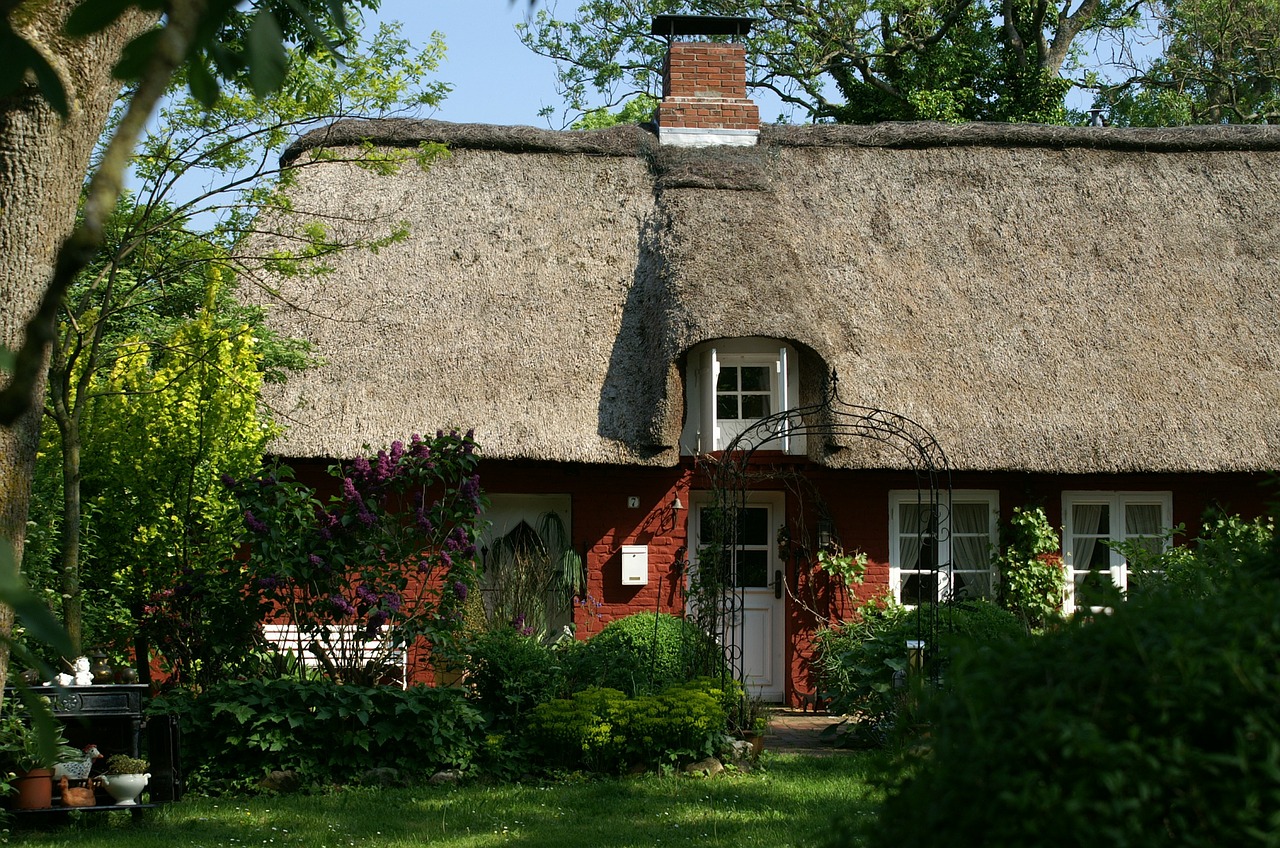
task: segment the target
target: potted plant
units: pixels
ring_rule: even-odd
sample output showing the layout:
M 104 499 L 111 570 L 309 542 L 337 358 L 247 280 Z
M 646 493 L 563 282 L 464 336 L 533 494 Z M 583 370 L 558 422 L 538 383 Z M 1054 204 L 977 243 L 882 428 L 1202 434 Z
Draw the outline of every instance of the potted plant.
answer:
M 107 759 L 105 773 L 99 777 L 99 782 L 119 805 L 136 805 L 138 797 L 146 786 L 150 777 L 147 771 L 149 764 L 146 760 L 117 753 Z
M 772 706 L 764 702 L 760 695 L 743 694 L 734 723 L 738 736 L 752 745 L 753 759 L 758 757 L 763 750 L 764 737 L 768 729 L 773 710 Z
M 17 793 L 13 806 L 18 809 L 40 809 L 52 806 L 53 769 L 56 764 L 78 757 L 81 753 L 67 745 L 67 741 L 62 735 L 62 729 L 55 721 L 52 725 L 52 735 L 43 739 L 38 728 L 12 704 L 17 700 L 9 697 L 0 713 L 0 756 L 9 779 L 9 788 Z

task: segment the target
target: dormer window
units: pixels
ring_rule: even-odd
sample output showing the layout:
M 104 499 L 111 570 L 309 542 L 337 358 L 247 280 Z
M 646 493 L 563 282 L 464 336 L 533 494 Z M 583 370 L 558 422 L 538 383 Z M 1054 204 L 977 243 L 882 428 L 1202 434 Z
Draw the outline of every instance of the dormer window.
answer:
M 778 340 L 765 338 L 720 339 L 697 346 L 688 353 L 686 373 L 686 418 L 681 440 L 681 451 L 685 455 L 723 450 L 737 437 L 770 416 L 797 406 L 797 357 L 792 346 Z M 790 434 L 791 422 L 783 419 L 751 441 L 753 446 L 786 452 L 803 452 L 803 441 Z
M 777 367 L 775 363 L 773 368 L 766 365 L 746 365 L 720 364 L 716 387 L 716 402 L 717 418 L 723 421 L 755 421 L 771 415 L 771 399 L 775 392 L 772 376 Z M 785 358 L 780 356 L 779 361 Z

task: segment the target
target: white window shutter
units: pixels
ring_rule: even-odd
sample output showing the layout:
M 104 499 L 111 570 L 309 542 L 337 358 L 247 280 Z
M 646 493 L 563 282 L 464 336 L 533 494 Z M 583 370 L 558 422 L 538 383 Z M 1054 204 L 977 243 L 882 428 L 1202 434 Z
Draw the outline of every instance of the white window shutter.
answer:
M 700 451 L 710 452 L 720 448 L 719 427 L 716 412 L 716 392 L 720 367 L 716 349 L 712 348 L 705 355 L 704 379 L 702 387 L 701 410 Z
M 778 399 L 776 407 L 777 412 L 786 412 L 789 408 L 788 366 L 787 349 L 784 347 L 779 349 L 777 364 L 778 373 L 777 386 Z M 782 420 L 780 427 L 782 442 L 782 450 L 785 454 L 790 452 L 790 421 L 789 417 Z

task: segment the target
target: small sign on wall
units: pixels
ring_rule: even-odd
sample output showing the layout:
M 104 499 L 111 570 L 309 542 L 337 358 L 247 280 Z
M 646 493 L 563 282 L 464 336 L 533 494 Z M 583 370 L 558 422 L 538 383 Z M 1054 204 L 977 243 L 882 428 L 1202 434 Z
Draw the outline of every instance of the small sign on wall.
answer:
M 623 545 L 622 550 L 622 585 L 627 586 L 640 586 L 647 585 L 648 579 L 648 545 Z

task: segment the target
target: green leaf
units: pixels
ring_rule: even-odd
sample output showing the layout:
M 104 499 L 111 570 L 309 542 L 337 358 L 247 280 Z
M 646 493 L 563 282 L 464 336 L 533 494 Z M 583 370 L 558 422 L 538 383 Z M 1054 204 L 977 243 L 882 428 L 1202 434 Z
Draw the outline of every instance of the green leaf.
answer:
M 283 33 L 274 15 L 265 7 L 256 13 L 247 38 L 247 59 L 250 85 L 256 96 L 264 97 L 279 89 L 284 80 L 288 62 Z
M 113 77 L 122 80 L 135 80 L 141 78 L 159 44 L 162 33 L 161 29 L 153 29 L 135 38 L 126 45 L 121 52 L 121 57 L 113 69 Z
M 217 80 L 204 61 L 196 60 L 189 65 L 189 89 L 193 98 L 207 108 L 213 107 L 217 100 L 220 89 Z
M 73 656 L 74 650 L 65 630 L 46 605 L 29 589 L 19 573 L 16 559 L 11 543 L 6 539 L 0 538 L 0 602 L 10 606 L 31 636 L 49 645 L 63 656 Z
M 38 51 L 33 48 L 24 38 L 12 29 L 7 17 L 0 17 L 0 57 L 4 57 L 0 64 L 0 98 L 17 92 L 24 84 L 27 72 L 31 71 L 35 76 L 39 90 L 50 106 L 64 118 L 68 115 L 69 107 L 65 90 L 57 73 Z
M 78 5 L 68 17 L 65 27 L 66 33 L 74 37 L 81 37 L 103 31 L 123 14 L 126 9 L 132 4 L 131 0 L 95 0 L 91 2 L 85 2 Z

